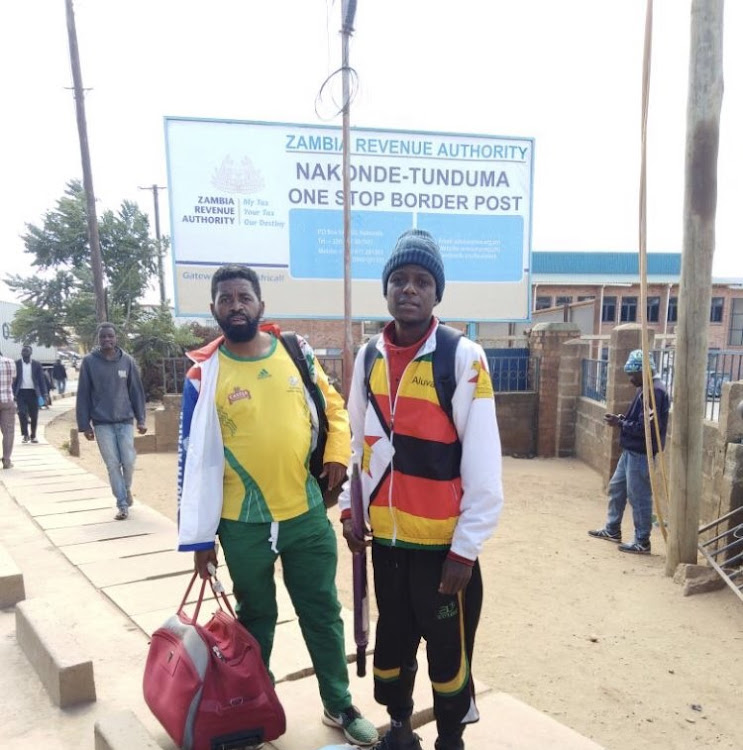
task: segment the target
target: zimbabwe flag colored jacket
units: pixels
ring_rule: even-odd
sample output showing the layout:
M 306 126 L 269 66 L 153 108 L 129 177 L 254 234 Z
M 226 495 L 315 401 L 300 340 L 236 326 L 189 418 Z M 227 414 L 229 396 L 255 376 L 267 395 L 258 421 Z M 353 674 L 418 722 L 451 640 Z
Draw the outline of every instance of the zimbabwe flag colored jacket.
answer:
M 496 527 L 503 502 L 500 441 L 492 386 L 485 355 L 480 345 L 462 336 L 455 354 L 456 385 L 452 399 L 452 419 L 440 406 L 434 382 L 433 355 L 436 345 L 435 325 L 402 375 L 395 398 L 391 399 L 385 339 L 381 335 L 377 343 L 378 355 L 369 374 L 368 395 L 364 368 L 366 344 L 356 357 L 348 406 L 352 435 L 352 461 L 360 464 L 365 511 L 376 543 L 426 549 L 449 549 L 455 555 L 470 560 L 476 559 L 483 544 Z M 338 499 L 342 514 L 347 515 L 350 504 L 349 482 Z

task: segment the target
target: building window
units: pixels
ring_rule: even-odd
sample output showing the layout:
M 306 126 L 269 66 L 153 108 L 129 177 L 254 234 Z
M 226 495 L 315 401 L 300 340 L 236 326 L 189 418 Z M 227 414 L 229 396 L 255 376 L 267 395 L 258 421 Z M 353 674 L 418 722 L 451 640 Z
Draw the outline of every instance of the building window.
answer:
M 678 297 L 670 297 L 668 301 L 667 318 L 667 323 L 676 323 L 678 319 Z
M 567 305 L 571 304 L 573 300 L 572 296 L 556 296 L 555 306 L 560 306 Z
M 586 295 L 582 296 L 578 296 L 578 302 L 590 301 L 595 299 L 595 295 Z
M 732 300 L 731 319 L 730 325 L 729 346 L 743 346 L 743 298 L 737 298 Z
M 617 298 L 613 296 L 605 296 L 603 300 L 602 311 L 602 322 L 609 322 L 614 323 L 616 320 L 616 308 Z
M 647 307 L 646 318 L 647 322 L 659 322 L 660 297 L 647 297 Z
M 537 296 L 535 306 L 535 310 L 541 310 L 546 309 L 552 307 L 552 298 L 549 296 Z
M 634 322 L 637 318 L 637 296 L 629 296 L 627 297 L 622 297 L 620 318 L 621 322 Z
M 724 297 L 712 297 L 711 301 L 710 318 L 710 323 L 721 323 L 723 318 L 724 301 Z

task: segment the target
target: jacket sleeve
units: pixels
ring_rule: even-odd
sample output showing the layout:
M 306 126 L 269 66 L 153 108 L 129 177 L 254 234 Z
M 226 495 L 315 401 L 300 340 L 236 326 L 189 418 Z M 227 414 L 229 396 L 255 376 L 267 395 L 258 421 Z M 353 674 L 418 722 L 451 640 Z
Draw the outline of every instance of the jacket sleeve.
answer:
M 351 454 L 351 436 L 349 422 L 349 416 L 344 404 L 342 397 L 329 382 L 326 374 L 316 358 L 314 362 L 317 383 L 325 400 L 325 410 L 328 421 L 328 432 L 324 455 L 324 463 L 338 463 L 348 467 Z
M 198 391 L 192 380 L 187 376 L 185 382 L 182 397 L 181 411 L 179 425 L 178 448 L 177 502 L 178 508 L 178 519 L 180 523 L 180 512 L 182 491 L 188 444 L 193 413 L 198 397 Z
M 338 463 L 348 467 L 350 456 L 350 432 L 348 416 L 342 397 L 330 383 L 326 374 L 321 366 L 308 342 L 300 336 L 296 338 L 307 363 L 311 379 L 316 383 L 322 393 L 325 404 L 325 411 L 328 422 L 328 432 L 324 455 L 324 463 Z
M 88 370 L 88 363 L 84 357 L 80 368 L 76 396 L 76 416 L 78 431 L 84 432 L 90 429 L 91 425 L 91 387 L 90 378 Z
M 497 422 L 492 384 L 485 355 L 480 346 L 467 339 L 462 339 L 457 349 L 456 364 L 457 386 L 452 400 L 454 421 L 462 444 L 461 475 L 463 494 L 460 507 L 460 516 L 453 536 L 451 551 L 454 555 L 474 561 L 480 553 L 483 545 L 497 526 L 503 503 L 501 445 Z
M 130 362 L 128 388 L 130 401 L 134 412 L 137 425 L 144 425 L 146 421 L 145 393 L 138 367 L 134 359 L 130 357 Z

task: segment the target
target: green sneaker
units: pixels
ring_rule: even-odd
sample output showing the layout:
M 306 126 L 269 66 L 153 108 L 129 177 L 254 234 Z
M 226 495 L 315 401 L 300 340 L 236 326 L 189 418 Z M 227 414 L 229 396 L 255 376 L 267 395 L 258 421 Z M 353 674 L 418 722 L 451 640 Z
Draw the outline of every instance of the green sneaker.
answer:
M 357 708 L 353 706 L 349 706 L 337 715 L 332 714 L 325 708 L 322 720 L 324 724 L 341 729 L 346 739 L 352 744 L 364 747 L 374 745 L 379 739 L 378 733 L 374 725 L 368 720 L 362 717 Z

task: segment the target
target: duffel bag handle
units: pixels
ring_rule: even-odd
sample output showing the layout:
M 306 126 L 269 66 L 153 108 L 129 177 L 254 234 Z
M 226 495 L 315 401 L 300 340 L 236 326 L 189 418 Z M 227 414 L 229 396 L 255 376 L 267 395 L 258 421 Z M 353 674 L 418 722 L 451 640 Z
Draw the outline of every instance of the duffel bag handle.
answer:
M 198 575 L 198 571 L 194 571 L 178 610 L 178 615 L 184 620 L 188 621 L 194 625 L 197 621 L 198 617 L 205 594 L 207 581 L 209 582 L 212 593 L 219 607 L 225 610 L 235 619 L 237 619 L 233 608 L 227 597 L 223 586 L 216 576 L 216 568 L 210 565 L 210 578 L 202 580 L 198 598 L 195 604 L 193 615 L 189 617 L 184 610 L 187 601 Z

